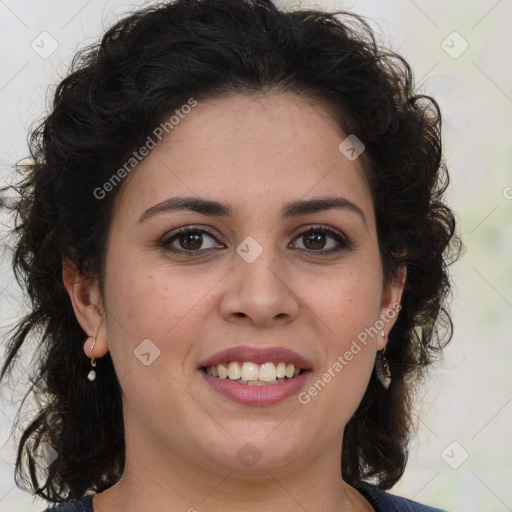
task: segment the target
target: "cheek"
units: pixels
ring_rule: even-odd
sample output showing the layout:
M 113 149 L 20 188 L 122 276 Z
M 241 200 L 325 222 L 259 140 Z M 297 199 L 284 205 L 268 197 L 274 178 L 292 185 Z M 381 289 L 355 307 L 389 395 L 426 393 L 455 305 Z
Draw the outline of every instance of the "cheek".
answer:
M 109 330 L 109 346 L 114 356 L 119 355 L 123 358 L 130 356 L 144 340 L 149 339 L 160 351 L 160 356 L 164 356 L 160 361 L 172 361 L 173 366 L 183 359 L 190 346 L 191 340 L 196 339 L 195 332 L 199 330 L 208 304 L 208 293 L 217 281 L 206 273 L 193 275 L 182 270 L 156 265 L 150 265 L 142 258 L 138 261 L 130 261 L 127 257 L 123 259 L 110 258 L 111 264 L 107 267 L 106 298 L 107 311 L 110 315 Z M 129 359 L 126 364 L 134 364 Z
M 365 393 L 373 369 L 375 357 L 375 343 L 380 333 L 374 326 L 378 319 L 379 309 L 378 290 L 372 287 L 364 288 L 358 286 L 352 290 L 347 288 L 344 293 L 329 301 L 324 297 L 325 310 L 322 318 L 330 328 L 322 343 L 323 352 L 322 363 L 315 373 L 315 377 L 299 396 L 299 402 L 315 410 L 315 416 L 337 418 L 332 427 L 346 424 L 355 412 Z
M 199 299 L 213 286 L 209 279 L 193 280 L 203 284 L 204 289 L 188 286 L 191 280 L 177 272 L 173 273 L 154 266 L 131 265 L 118 259 L 119 263 L 111 266 L 108 281 L 108 294 L 105 298 L 110 314 L 108 324 L 109 349 L 122 387 L 127 414 L 142 417 L 154 417 L 155 411 L 169 423 L 170 419 L 164 411 L 194 407 L 194 403 L 183 387 L 184 366 L 190 352 L 199 336 L 201 317 L 205 315 L 205 303 Z M 176 425 L 181 424 L 174 418 Z
M 338 405 L 342 412 L 357 406 L 366 388 L 374 364 L 375 344 L 381 334 L 376 325 L 380 325 L 381 277 L 378 264 L 374 267 L 361 265 L 360 270 L 341 271 L 333 275 L 327 286 L 317 288 L 317 293 L 311 297 L 311 306 L 327 328 L 322 329 L 325 334 L 323 341 L 324 356 L 319 378 L 330 388 L 327 394 Z M 348 409 L 334 397 L 341 397 L 352 404 Z M 316 388 L 320 389 L 323 384 L 319 382 Z
M 334 272 L 324 281 L 324 285 L 318 283 L 316 293 L 313 297 L 317 304 L 322 304 L 329 325 L 340 336 L 339 341 L 347 340 L 347 337 L 355 337 L 364 329 L 374 324 L 379 318 L 382 288 L 381 282 L 382 278 L 378 261 L 365 263 L 363 259 Z

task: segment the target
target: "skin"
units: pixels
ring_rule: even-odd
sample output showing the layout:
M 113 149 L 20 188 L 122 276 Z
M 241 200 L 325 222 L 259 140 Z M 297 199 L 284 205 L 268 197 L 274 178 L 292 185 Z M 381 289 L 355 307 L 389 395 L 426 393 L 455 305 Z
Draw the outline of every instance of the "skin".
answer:
M 249 406 L 236 403 L 212 390 L 197 371 L 200 362 L 216 352 L 236 345 L 281 346 L 294 350 L 312 362 L 313 371 L 304 389 L 310 386 L 348 350 L 357 336 L 400 301 L 406 272 L 402 270 L 397 281 L 384 287 L 370 190 L 358 159 L 350 161 L 337 148 L 346 136 L 325 108 L 295 94 L 272 93 L 255 96 L 238 95 L 201 101 L 151 152 L 124 182 L 116 201 L 109 238 L 102 297 L 97 282 L 80 277 L 69 263 L 64 265 L 63 277 L 80 325 L 96 342 L 92 351 L 90 338 L 84 345 L 85 356 L 99 358 L 110 350 L 123 392 L 126 451 L 125 473 L 119 483 L 94 498 L 94 510 L 108 512 L 147 510 L 278 511 L 373 510 L 362 496 L 340 480 L 341 445 L 344 427 L 360 403 L 373 369 L 376 351 L 383 348 L 397 315 L 384 324 L 385 337 L 376 336 L 305 406 L 294 396 L 272 405 Z M 154 205 L 175 196 L 199 196 L 229 204 L 237 213 L 232 217 L 216 217 L 189 210 L 159 213 L 140 222 L 141 215 Z M 279 212 L 286 202 L 336 195 L 352 201 L 363 211 L 365 219 L 349 209 L 331 209 L 282 220 Z M 318 246 L 300 231 L 316 224 L 334 229 L 352 240 L 352 246 L 328 255 L 315 255 L 315 250 L 339 248 L 339 241 L 325 233 Z M 176 238 L 164 248 L 161 241 L 179 227 L 209 227 L 216 236 L 203 234 L 203 243 Z M 145 338 L 157 346 L 161 354 L 147 367 L 133 353 Z M 250 235 L 264 251 L 250 264 L 235 250 Z M 248 468 L 236 453 L 250 441 L 262 457 L 254 466 Z M 202 253 L 193 257 L 172 252 L 170 247 L 182 253 L 198 248 Z

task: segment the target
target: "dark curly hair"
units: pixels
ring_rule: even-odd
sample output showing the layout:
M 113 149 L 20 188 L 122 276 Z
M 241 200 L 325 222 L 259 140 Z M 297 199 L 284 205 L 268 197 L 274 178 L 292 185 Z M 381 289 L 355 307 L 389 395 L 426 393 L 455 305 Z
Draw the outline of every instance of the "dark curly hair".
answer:
M 442 200 L 450 179 L 442 155 L 440 110 L 434 98 L 415 93 L 411 68 L 402 57 L 379 46 L 365 18 L 345 12 L 328 13 L 310 9 L 281 11 L 268 0 L 179 0 L 142 9 L 117 22 L 98 43 L 77 53 L 68 76 L 58 84 L 50 114 L 33 130 L 30 140 L 31 163 L 16 166 L 22 177 L 15 187 L 21 198 L 14 207 L 16 244 L 13 261 L 15 275 L 30 297 L 31 310 L 17 325 L 9 339 L 0 380 L 11 372 L 19 350 L 32 335 L 42 342 L 27 395 L 34 391 L 45 397 L 35 418 L 25 429 L 19 443 L 15 478 L 18 485 L 29 480 L 34 493 L 54 503 L 82 497 L 88 491 L 105 489 L 117 482 L 123 473 L 125 454 L 121 390 L 109 352 L 96 362 L 103 377 L 92 384 L 84 378 L 91 366 L 82 349 L 86 335 L 77 321 L 62 279 L 62 261 L 71 260 L 82 274 L 102 280 L 107 239 L 114 201 L 122 183 L 99 201 L 94 194 L 144 141 L 163 118 L 193 97 L 198 100 L 236 93 L 292 92 L 318 100 L 334 113 L 345 134 L 354 134 L 366 145 L 361 161 L 371 187 L 385 284 L 396 278 L 399 267 L 407 266 L 407 277 L 401 303 L 402 309 L 390 334 L 386 353 L 394 381 L 386 391 L 373 374 L 361 403 L 344 430 L 342 476 L 351 485 L 369 479 L 387 490 L 402 477 L 407 459 L 408 445 L 414 426 L 411 411 L 413 395 L 423 371 L 452 337 L 452 322 L 447 307 L 451 285 L 448 268 L 461 252 L 453 214 Z M 41 480 L 33 453 L 45 441 L 59 453 Z

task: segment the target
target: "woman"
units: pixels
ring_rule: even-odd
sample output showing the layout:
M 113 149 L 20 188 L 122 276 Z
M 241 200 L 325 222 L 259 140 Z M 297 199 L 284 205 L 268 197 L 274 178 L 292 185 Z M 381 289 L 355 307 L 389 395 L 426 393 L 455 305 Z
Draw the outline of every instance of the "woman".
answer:
M 411 427 L 411 397 L 423 371 L 451 336 L 451 320 L 444 306 L 451 286 L 446 266 L 458 255 L 453 214 L 442 200 L 449 178 L 442 160 L 439 109 L 434 99 L 414 94 L 410 67 L 400 56 L 377 47 L 367 23 L 353 14 L 310 11 L 280 12 L 269 0 L 181 0 L 136 12 L 110 28 L 99 45 L 79 54 L 71 74 L 58 85 L 52 111 L 32 136 L 32 160 L 18 189 L 15 268 L 33 303 L 11 340 L 1 377 L 7 375 L 26 338 L 37 333 L 42 343 L 34 386 L 46 399 L 19 442 L 17 479 L 28 479 L 36 494 L 59 505 L 58 511 L 133 512 L 137 510 L 287 510 L 329 511 L 438 510 L 386 493 L 404 474 Z

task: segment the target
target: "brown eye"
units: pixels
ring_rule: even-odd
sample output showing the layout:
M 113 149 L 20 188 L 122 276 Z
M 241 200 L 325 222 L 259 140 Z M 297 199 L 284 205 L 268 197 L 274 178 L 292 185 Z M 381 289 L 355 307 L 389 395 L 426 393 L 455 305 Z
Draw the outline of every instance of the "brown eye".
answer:
M 317 232 L 303 235 L 303 239 L 307 248 L 319 250 L 317 249 L 323 249 L 326 242 L 326 236 L 323 232 L 322 234 Z
M 177 239 L 181 248 L 191 250 L 196 250 L 200 249 L 203 242 L 202 238 L 202 234 L 195 234 L 189 233 L 180 235 Z
M 296 239 L 302 242 L 302 247 L 300 245 L 296 248 L 319 255 L 334 253 L 347 249 L 351 249 L 352 245 L 348 238 L 335 230 L 322 226 L 317 227 L 312 227 L 300 233 Z
M 165 248 L 173 252 L 182 254 L 193 255 L 198 252 L 206 251 L 215 248 L 224 248 L 224 246 L 218 243 L 214 235 L 208 230 L 204 228 L 195 228 L 185 227 L 178 230 L 165 237 L 161 244 Z

